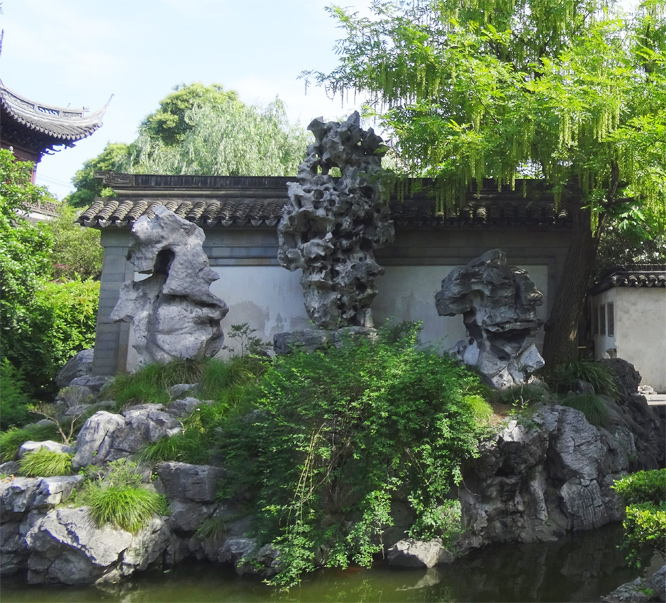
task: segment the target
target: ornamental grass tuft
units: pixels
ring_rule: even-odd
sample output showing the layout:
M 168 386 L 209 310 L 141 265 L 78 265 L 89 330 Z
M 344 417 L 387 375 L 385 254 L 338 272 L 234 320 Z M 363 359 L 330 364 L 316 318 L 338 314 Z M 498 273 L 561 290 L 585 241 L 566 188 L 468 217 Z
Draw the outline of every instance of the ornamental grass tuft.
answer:
M 51 477 L 71 474 L 72 466 L 71 462 L 73 454 L 51 451 L 44 447 L 41 447 L 33 452 L 27 453 L 20 461 L 20 470 L 23 475 L 30 477 Z
M 570 396 L 563 399 L 561 403 L 563 405 L 583 412 L 588 423 L 597 427 L 607 427 L 611 422 L 610 412 L 606 403 L 603 398 L 594 394 L 580 394 L 582 395 Z
M 105 487 L 90 488 L 88 495 L 88 503 L 90 507 L 90 513 L 97 525 L 111 524 L 128 532 L 135 533 L 145 526 L 155 513 L 159 513 L 164 507 L 163 498 L 158 494 L 140 487 L 122 486 L 113 486 Z

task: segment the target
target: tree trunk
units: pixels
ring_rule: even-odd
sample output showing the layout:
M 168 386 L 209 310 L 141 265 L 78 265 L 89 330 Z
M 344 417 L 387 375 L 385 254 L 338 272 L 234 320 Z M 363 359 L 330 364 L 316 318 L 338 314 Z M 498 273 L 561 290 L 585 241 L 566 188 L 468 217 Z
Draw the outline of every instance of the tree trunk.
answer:
M 594 233 L 590 225 L 590 211 L 582 208 L 574 201 L 570 206 L 569 211 L 573 218 L 573 229 L 571 243 L 563 268 L 550 316 L 545 326 L 545 337 L 543 354 L 547 370 L 559 362 L 577 359 L 577 334 L 578 326 L 584 307 L 587 290 L 594 266 L 602 224 L 602 219 Z

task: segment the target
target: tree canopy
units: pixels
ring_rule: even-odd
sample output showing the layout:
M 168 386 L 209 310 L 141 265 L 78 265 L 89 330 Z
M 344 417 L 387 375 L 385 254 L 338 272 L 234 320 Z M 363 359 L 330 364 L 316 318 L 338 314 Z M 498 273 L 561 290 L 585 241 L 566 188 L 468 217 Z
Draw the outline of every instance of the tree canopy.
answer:
M 138 138 L 128 146 L 122 143 L 110 143 L 99 156 L 86 162 L 73 181 L 77 190 L 67 198 L 68 203 L 79 207 L 89 205 L 95 197 L 110 194 L 94 176 L 96 170 L 126 171 L 133 173 L 280 176 L 295 174 L 305 152 L 309 135 L 297 124 L 291 124 L 287 118 L 284 103 L 277 98 L 263 108 L 242 103 L 234 91 L 225 91 L 218 83 L 207 86 L 196 84 L 178 86 L 160 102 L 160 107 L 140 124 Z
M 435 177 L 445 208 L 461 201 L 471 185 L 489 178 L 514 187 L 517 178 L 539 178 L 548 182 L 558 202 L 566 203 L 574 221 L 573 244 L 546 334 L 547 361 L 569 354 L 575 342 L 575 332 L 602 227 L 612 221 L 619 230 L 650 237 L 663 233 L 666 227 L 666 23 L 662 0 L 643 0 L 633 15 L 622 14 L 614 0 L 419 0 L 412 2 L 378 0 L 372 4 L 372 16 L 362 18 L 336 6 L 330 9 L 345 33 L 336 50 L 340 56 L 339 66 L 330 73 L 310 72 L 306 74 L 335 94 L 363 92 L 370 96 L 369 112 L 378 116 L 407 175 Z

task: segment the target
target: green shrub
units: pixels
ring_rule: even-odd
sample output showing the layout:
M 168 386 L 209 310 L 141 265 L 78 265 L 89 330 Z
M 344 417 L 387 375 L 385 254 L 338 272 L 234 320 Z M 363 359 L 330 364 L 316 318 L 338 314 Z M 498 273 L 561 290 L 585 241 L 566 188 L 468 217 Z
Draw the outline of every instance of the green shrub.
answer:
M 617 493 L 626 505 L 648 502 L 657 505 L 661 502 L 666 501 L 666 469 L 658 469 L 660 470 L 640 471 L 615 481 L 612 487 Z
M 29 414 L 28 406 L 32 403 L 31 397 L 27 393 L 27 384 L 21 375 L 7 359 L 3 358 L 0 362 L 0 429 L 5 430 L 10 427 L 15 426 L 19 426 L 27 421 Z
M 627 560 L 630 566 L 640 567 L 644 560 L 649 560 L 653 553 L 657 553 L 666 559 L 666 469 L 640 471 L 616 481 L 612 487 L 627 506 L 623 524 L 624 532 L 622 547 L 625 551 Z
M 42 425 L 32 424 L 20 429 L 12 428 L 0 433 L 0 457 L 4 463 L 14 460 L 19 449 L 22 444 L 27 441 L 39 441 L 54 440 L 58 439 L 58 431 L 55 425 Z
M 42 399 L 55 392 L 53 378 L 66 361 L 82 349 L 94 346 L 96 317 L 99 297 L 99 282 L 74 280 L 69 282 L 42 282 L 35 291 L 34 296 L 26 310 L 23 327 L 20 337 L 13 337 L 7 355 L 15 366 L 20 367 L 23 374 L 30 375 L 29 385 L 31 394 Z
M 623 521 L 624 535 L 622 546 L 626 553 L 629 565 L 636 567 L 641 567 L 644 558 L 647 562 L 654 553 L 661 555 L 662 559 L 666 559 L 666 502 L 662 501 L 658 506 L 652 503 L 631 504 L 626 509 L 625 521 Z
M 145 526 L 155 513 L 159 513 L 165 506 L 163 498 L 159 494 L 145 489 L 128 486 L 101 486 L 90 489 L 87 496 L 91 516 L 98 526 L 106 524 L 111 524 L 132 533 L 136 533 Z
M 447 500 L 441 504 L 431 508 L 421 509 L 417 520 L 410 528 L 407 533 L 410 538 L 421 540 L 429 540 L 440 537 L 445 544 L 449 543 L 456 536 L 462 532 L 462 514 L 460 502 L 457 500 Z M 418 506 L 418 501 L 413 501 L 413 505 Z
M 266 362 L 261 359 L 245 355 L 247 356 L 237 356 L 224 360 L 210 359 L 204 364 L 199 381 L 198 394 L 201 398 L 206 400 L 211 399 L 224 404 L 230 408 L 240 403 L 244 397 L 247 388 L 251 388 L 265 371 L 267 367 Z
M 43 447 L 26 454 L 20 461 L 20 470 L 23 475 L 30 477 L 49 477 L 65 475 L 70 475 L 72 468 L 71 462 L 73 454 L 47 450 Z
M 611 422 L 611 416 L 606 402 L 600 397 L 594 394 L 581 394 L 574 396 L 568 396 L 561 401 L 562 405 L 581 411 L 585 416 L 586 420 L 592 425 L 599 427 L 607 427 Z
M 577 381 L 581 380 L 592 384 L 596 393 L 610 396 L 617 399 L 619 392 L 619 388 L 615 375 L 609 367 L 601 363 L 585 360 L 560 363 L 547 373 L 547 383 L 558 393 L 564 394 L 573 389 Z
M 293 584 L 302 572 L 312 568 L 315 556 L 322 546 L 329 550 L 328 565 L 344 567 L 351 562 L 367 565 L 381 548 L 376 537 L 391 524 L 390 507 L 392 493 L 398 490 L 408 495 L 418 516 L 444 505 L 447 492 L 461 480 L 460 463 L 477 455 L 477 439 L 483 420 L 490 412 L 480 395 L 484 390 L 478 377 L 449 358 L 415 348 L 418 330 L 414 326 L 395 339 L 382 329 L 376 342 L 362 336 L 345 342 L 339 349 L 313 353 L 296 352 L 276 358 L 260 384 L 262 394 L 254 412 L 228 420 L 219 438 L 232 485 L 255 495 L 257 521 L 255 528 L 262 541 L 272 541 L 280 550 L 284 570 L 272 581 L 277 584 Z M 433 521 L 421 517 L 423 525 Z

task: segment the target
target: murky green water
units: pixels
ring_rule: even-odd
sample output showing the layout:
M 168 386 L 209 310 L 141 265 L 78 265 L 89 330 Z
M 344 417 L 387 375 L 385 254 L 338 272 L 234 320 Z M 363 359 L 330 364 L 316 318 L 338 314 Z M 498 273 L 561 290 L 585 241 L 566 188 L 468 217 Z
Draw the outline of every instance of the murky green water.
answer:
M 165 573 L 151 572 L 133 577 L 121 585 L 107 586 L 102 589 L 48 586 L 30 587 L 13 578 L 3 580 L 0 593 L 3 603 L 28 602 L 70 603 L 100 601 L 134 603 L 291 601 L 296 602 L 447 602 L 458 601 L 528 602 L 535 601 L 582 602 L 595 601 L 621 584 L 637 577 L 639 573 L 626 568 L 622 554 L 616 549 L 621 536 L 621 526 L 615 525 L 591 532 L 574 534 L 555 543 L 495 546 L 480 551 L 452 565 L 429 570 L 407 571 L 390 570 L 380 563 L 370 570 L 349 569 L 345 571 L 324 570 L 307 577 L 302 584 L 286 593 L 277 592 L 258 581 L 236 577 L 233 572 L 210 564 L 191 563 Z

